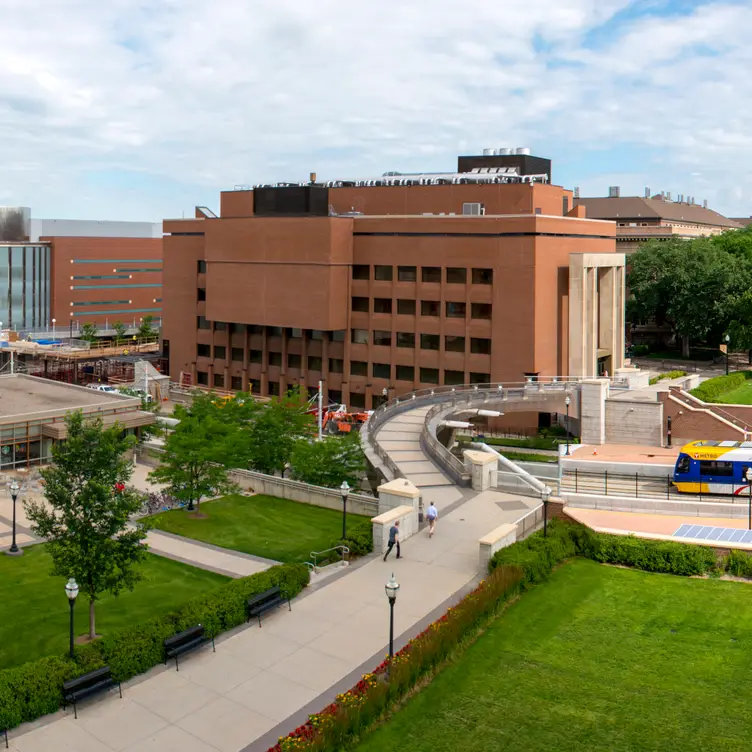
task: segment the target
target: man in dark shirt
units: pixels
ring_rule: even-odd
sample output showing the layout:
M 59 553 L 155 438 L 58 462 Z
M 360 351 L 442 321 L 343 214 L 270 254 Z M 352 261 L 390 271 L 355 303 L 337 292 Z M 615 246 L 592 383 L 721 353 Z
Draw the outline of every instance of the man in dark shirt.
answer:
M 389 534 L 388 546 L 384 558 L 384 562 L 392 550 L 396 545 L 397 555 L 397 559 L 401 558 L 399 536 L 399 521 L 398 519 L 390 529 Z

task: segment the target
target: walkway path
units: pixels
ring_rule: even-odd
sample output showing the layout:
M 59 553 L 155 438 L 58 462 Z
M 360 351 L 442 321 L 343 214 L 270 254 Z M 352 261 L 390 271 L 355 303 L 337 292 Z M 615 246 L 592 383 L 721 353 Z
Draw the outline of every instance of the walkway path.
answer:
M 491 491 L 475 495 L 453 511 L 441 515 L 433 540 L 423 531 L 403 544 L 403 558 L 385 563 L 375 555 L 314 586 L 293 602 L 291 613 L 283 608 L 267 616 L 260 630 L 254 623 L 219 638 L 215 654 L 208 648 L 183 660 L 179 674 L 173 667 L 158 667 L 124 685 L 122 701 L 116 694 L 82 704 L 77 722 L 70 712 L 60 712 L 10 733 L 10 748 L 16 752 L 106 752 L 117 751 L 202 752 L 262 752 L 313 712 L 318 711 L 384 658 L 388 633 L 388 608 L 383 587 L 392 571 L 402 585 L 395 610 L 395 632 L 401 636 L 398 644 L 422 630 L 427 620 L 445 609 L 449 599 L 457 599 L 478 576 L 478 538 L 500 524 L 516 520 L 537 502 Z

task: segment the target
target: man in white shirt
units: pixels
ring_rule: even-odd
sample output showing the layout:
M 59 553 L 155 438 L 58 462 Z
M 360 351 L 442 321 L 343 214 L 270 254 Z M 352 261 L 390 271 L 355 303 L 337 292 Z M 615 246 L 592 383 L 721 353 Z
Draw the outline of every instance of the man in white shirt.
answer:
M 435 527 L 438 516 L 438 511 L 434 503 L 432 501 L 428 507 L 427 514 L 427 518 L 429 525 L 429 538 L 431 538 L 435 531 Z

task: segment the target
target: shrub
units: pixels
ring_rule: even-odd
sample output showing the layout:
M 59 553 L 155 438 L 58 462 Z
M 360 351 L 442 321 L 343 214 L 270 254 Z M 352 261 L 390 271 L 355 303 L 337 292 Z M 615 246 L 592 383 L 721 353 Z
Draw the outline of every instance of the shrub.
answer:
M 349 525 L 347 531 L 347 537 L 343 539 L 341 538 L 333 545 L 346 545 L 349 549 L 352 556 L 363 556 L 373 551 L 373 528 L 371 520 L 367 519 L 354 525 Z
M 204 625 L 211 634 L 215 635 L 244 623 L 246 619 L 246 603 L 249 597 L 278 585 L 288 597 L 295 597 L 309 582 L 309 573 L 304 564 L 288 564 L 274 567 L 249 577 L 233 580 L 189 602 L 178 610 L 164 616 L 147 621 L 76 649 L 75 661 L 61 657 L 48 657 L 0 671 L 0 729 L 10 728 L 57 710 L 62 702 L 62 685 L 64 681 L 108 664 L 115 678 L 124 681 L 161 663 L 164 659 L 163 640 L 177 632 L 199 623 Z
M 650 350 L 650 346 L 646 344 L 640 344 L 632 347 L 631 355 L 636 357 L 649 355 Z
M 752 372 L 746 371 L 741 371 L 727 375 L 715 377 L 702 382 L 699 386 L 691 390 L 690 394 L 703 401 L 708 402 L 712 402 L 719 397 L 727 393 L 744 385 L 745 381 L 752 376 Z
M 669 379 L 674 379 L 682 377 L 687 375 L 687 372 L 682 370 L 673 370 L 668 372 L 664 373 L 650 379 L 649 382 L 651 385 L 657 383 L 662 380 Z
M 742 577 L 752 578 L 752 556 L 739 550 L 731 550 L 728 557 L 726 558 L 724 567 L 727 572 L 732 575 Z

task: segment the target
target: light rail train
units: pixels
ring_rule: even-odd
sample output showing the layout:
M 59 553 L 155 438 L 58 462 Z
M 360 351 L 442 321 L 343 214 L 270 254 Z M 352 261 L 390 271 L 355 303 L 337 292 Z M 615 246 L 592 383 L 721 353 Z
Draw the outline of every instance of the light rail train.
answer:
M 700 440 L 689 443 L 682 447 L 674 469 L 673 482 L 679 492 L 699 494 L 703 493 L 721 495 L 731 495 L 750 494 L 750 484 L 746 475 L 752 476 L 752 441 L 739 442 L 731 441 Z

